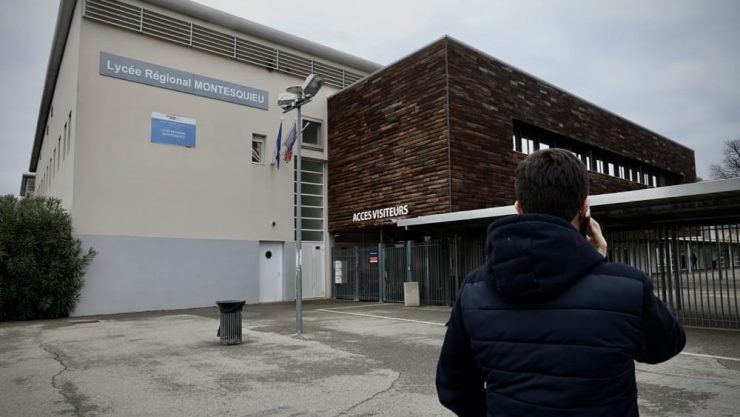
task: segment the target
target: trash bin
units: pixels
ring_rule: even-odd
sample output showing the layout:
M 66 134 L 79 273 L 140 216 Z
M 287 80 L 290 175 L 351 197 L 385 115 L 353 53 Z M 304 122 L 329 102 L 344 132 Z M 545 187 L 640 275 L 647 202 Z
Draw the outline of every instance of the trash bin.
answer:
M 220 325 L 217 334 L 220 339 L 220 345 L 231 345 L 240 344 L 242 340 L 242 308 L 245 304 L 245 300 L 225 300 L 216 302 L 220 311 Z

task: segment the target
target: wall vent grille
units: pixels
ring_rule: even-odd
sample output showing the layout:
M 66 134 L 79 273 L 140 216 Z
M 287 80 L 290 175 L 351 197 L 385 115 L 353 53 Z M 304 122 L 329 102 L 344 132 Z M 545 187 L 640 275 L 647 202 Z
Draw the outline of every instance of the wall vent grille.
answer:
M 86 18 L 182 45 L 188 46 L 211 53 L 254 65 L 303 78 L 312 73 L 320 75 L 328 85 L 343 88 L 361 79 L 365 74 L 356 73 L 272 47 L 237 37 L 163 14 L 115 0 L 85 0 L 83 14 Z

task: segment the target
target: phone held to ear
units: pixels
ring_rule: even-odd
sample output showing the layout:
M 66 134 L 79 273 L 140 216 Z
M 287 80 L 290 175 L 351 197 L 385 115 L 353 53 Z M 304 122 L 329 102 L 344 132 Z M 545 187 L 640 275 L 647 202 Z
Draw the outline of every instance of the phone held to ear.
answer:
M 580 230 L 581 235 L 585 238 L 587 237 L 591 216 L 590 211 L 590 207 L 589 207 L 581 221 L 579 230 Z

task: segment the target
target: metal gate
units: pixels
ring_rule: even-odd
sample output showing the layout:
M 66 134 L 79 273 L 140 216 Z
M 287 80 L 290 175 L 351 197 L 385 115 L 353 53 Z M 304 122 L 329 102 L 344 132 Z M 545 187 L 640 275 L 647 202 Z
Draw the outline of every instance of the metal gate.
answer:
M 482 264 L 484 259 L 483 238 L 477 237 L 473 239 L 455 237 L 443 240 L 418 242 L 407 242 L 398 246 L 386 247 L 357 247 L 337 249 L 333 252 L 333 267 L 334 297 L 340 299 L 393 302 L 404 302 L 404 282 L 419 282 L 420 300 L 423 304 L 442 305 L 452 305 L 457 295 L 458 289 L 467 274 Z
M 379 294 L 378 263 L 369 261 L 373 248 L 351 247 L 353 248 L 334 249 L 332 266 L 333 292 L 334 297 L 340 299 L 347 299 L 359 301 L 379 301 Z

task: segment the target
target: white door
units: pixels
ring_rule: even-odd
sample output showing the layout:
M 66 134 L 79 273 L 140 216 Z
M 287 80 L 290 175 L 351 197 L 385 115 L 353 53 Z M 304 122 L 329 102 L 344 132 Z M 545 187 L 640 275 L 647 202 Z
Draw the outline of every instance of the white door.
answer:
M 259 280 L 259 302 L 265 302 L 282 301 L 283 283 L 283 244 L 280 242 L 260 242 Z
M 303 299 L 316 298 L 325 298 L 324 255 L 323 244 L 319 243 L 309 243 L 303 243 L 302 285 Z

